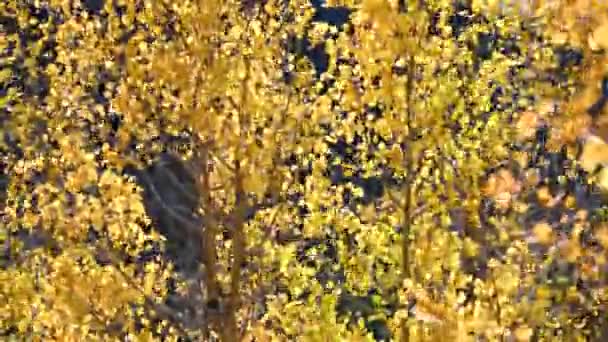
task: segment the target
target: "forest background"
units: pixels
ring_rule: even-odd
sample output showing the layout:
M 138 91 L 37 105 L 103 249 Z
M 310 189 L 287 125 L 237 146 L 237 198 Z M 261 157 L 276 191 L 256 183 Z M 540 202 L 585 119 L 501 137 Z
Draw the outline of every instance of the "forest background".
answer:
M 608 158 L 606 50 L 608 46 L 608 3 L 590 0 L 536 1 L 416 0 L 219 0 L 215 1 L 117 0 L 10 0 L 0 3 L 0 215 L 0 335 L 7 340 L 107 341 L 216 341 L 349 341 L 380 340 L 421 341 L 601 341 L 608 338 L 607 218 Z

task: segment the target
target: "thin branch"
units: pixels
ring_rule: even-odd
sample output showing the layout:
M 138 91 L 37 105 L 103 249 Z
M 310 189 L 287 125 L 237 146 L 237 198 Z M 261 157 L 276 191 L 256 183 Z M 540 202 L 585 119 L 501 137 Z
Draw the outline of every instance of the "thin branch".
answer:
M 414 169 L 413 162 L 414 158 L 411 147 L 406 150 L 405 162 L 406 171 L 405 198 L 403 209 L 404 215 L 402 238 L 402 271 L 404 280 L 411 277 L 411 273 L 409 256 L 410 252 L 410 240 L 409 236 L 411 229 L 412 219 L 411 215 L 412 199 L 413 177 L 412 173 Z M 413 127 L 414 114 L 413 109 L 414 83 L 415 69 L 416 65 L 414 55 L 410 53 L 408 65 L 408 76 L 406 86 L 407 126 L 408 142 L 411 143 L 414 136 Z M 407 324 L 408 319 L 403 319 L 401 323 L 401 340 L 405 342 L 409 342 L 409 328 Z
M 209 153 L 213 159 L 217 161 L 230 171 L 230 172 L 234 174 L 236 172 L 234 167 L 229 164 L 221 157 L 217 155 L 211 151 L 209 151 Z
M 233 98 L 229 96 L 228 98 L 227 96 L 228 101 L 233 107 L 234 109 L 238 111 L 241 110 L 238 108 L 240 108 Z
M 210 216 L 207 223 L 202 231 L 201 244 L 203 247 L 203 253 L 201 257 L 201 262 L 205 267 L 204 280 L 206 287 L 206 297 L 209 303 L 215 303 L 221 306 L 221 300 L 220 285 L 218 281 L 216 272 L 217 252 L 216 235 L 218 231 L 218 224 L 214 216 Z M 197 150 L 197 158 L 201 168 L 201 176 L 197 178 L 197 185 L 199 188 L 201 196 L 202 206 L 207 209 L 212 206 L 211 195 L 209 189 L 208 155 L 209 150 L 207 146 L 201 145 Z M 220 317 L 213 316 L 209 318 L 212 327 L 221 329 L 222 321 Z M 205 325 L 202 330 L 207 334 L 207 328 Z
M 421 205 L 412 210 L 410 217 L 411 221 L 413 221 L 420 215 L 429 207 L 429 203 L 425 203 Z M 399 206 L 404 206 L 403 201 L 402 201 L 396 197 L 394 193 L 387 191 L 387 193 L 392 202 L 397 204 Z
M 246 246 L 244 232 L 245 215 L 249 207 L 243 183 L 241 164 L 241 144 L 238 144 L 235 152 L 234 171 L 234 175 L 233 179 L 234 183 L 236 215 L 233 230 L 231 249 L 232 260 L 230 274 L 230 291 L 228 305 L 228 311 L 224 321 L 226 325 L 222 335 L 223 342 L 240 340 L 242 336 L 239 332 L 236 314 L 240 304 L 241 271 L 245 258 L 245 250 Z M 245 76 L 241 83 L 240 96 L 240 104 L 242 107 L 238 108 L 238 115 L 239 135 L 241 142 L 245 136 L 245 129 L 246 119 L 243 109 L 248 101 L 248 94 L 247 89 L 251 74 L 249 57 L 244 55 L 245 72 Z M 247 21 L 245 32 L 249 31 L 250 21 Z

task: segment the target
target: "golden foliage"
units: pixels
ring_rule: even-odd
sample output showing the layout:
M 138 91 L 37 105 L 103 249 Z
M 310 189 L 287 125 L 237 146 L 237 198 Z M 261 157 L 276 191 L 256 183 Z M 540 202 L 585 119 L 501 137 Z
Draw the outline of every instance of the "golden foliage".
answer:
M 537 129 L 541 123 L 541 119 L 538 114 L 532 111 L 526 111 L 520 116 L 516 126 L 517 130 L 517 138 L 520 140 L 525 140 L 534 137 Z
M 538 242 L 544 245 L 551 245 L 554 241 L 554 237 L 553 230 L 549 224 L 545 222 L 541 222 L 536 224 L 533 228 L 533 233 L 535 237 Z
M 515 178 L 511 172 L 505 169 L 501 169 L 497 172 L 492 174 L 489 178 L 483 190 L 486 196 L 494 199 L 499 206 L 504 209 L 509 207 L 512 201 L 513 196 L 517 194 L 521 189 L 520 182 Z
M 540 125 L 549 125 L 553 149 L 584 139 L 579 164 L 589 173 L 608 160 L 599 131 L 606 115 L 589 115 L 586 108 L 598 98 L 605 69 L 605 4 L 588 1 L 538 2 L 526 8 L 499 1 L 472 1 L 470 10 L 446 0 L 416 1 L 326 1 L 331 10 L 349 12 L 342 27 L 320 21 L 328 10 L 306 0 L 276 1 L 105 1 L 103 8 L 91 9 L 89 2 L 8 0 L 0 5 L 0 14 L 28 34 L 0 35 L 0 47 L 16 67 L 0 69 L 0 82 L 9 89 L 1 98 L 2 165 L 10 176 L 0 231 L 6 254 L 0 266 L 0 329 L 21 340 L 35 336 L 48 340 L 167 340 L 276 341 L 370 341 L 381 325 L 386 338 L 423 341 L 529 339 L 534 336 L 590 337 L 593 330 L 571 329 L 579 309 L 590 315 L 601 310 L 607 298 L 602 287 L 563 296 L 582 305 L 572 310 L 559 296 L 568 277 L 551 273 L 566 262 L 576 266 L 582 280 L 598 283 L 602 253 L 585 247 L 591 213 L 578 207 L 578 198 L 564 191 L 554 197 L 538 169 L 527 167 L 534 153 L 524 150 L 513 156 L 513 137 L 530 142 Z M 195 199 L 193 212 L 143 180 L 125 176 L 133 169 L 143 170 L 169 149 L 185 160 L 192 185 L 168 176 L 165 185 Z M 584 56 L 583 66 L 565 73 L 571 90 L 554 86 L 539 77 L 554 69 L 551 41 L 581 48 Z M 166 259 L 168 239 L 183 232 L 200 248 L 195 275 L 184 273 Z M 529 217 L 547 209 L 571 211 L 573 215 L 561 214 L 559 223 L 529 221 Z M 608 248 L 605 226 L 592 231 L 601 246 Z M 327 54 L 326 66 L 309 56 L 320 46 Z M 45 79 L 47 91 L 34 91 L 39 76 Z M 500 165 L 515 160 L 522 174 Z M 156 205 L 166 217 L 149 220 Z M 181 295 L 187 296 L 182 307 L 169 307 Z M 489 198 L 501 210 L 493 211 L 485 205 Z M 599 184 L 606 184 L 608 173 L 598 173 Z M 160 237 L 164 220 L 174 222 Z M 527 202 L 535 194 L 540 206 Z

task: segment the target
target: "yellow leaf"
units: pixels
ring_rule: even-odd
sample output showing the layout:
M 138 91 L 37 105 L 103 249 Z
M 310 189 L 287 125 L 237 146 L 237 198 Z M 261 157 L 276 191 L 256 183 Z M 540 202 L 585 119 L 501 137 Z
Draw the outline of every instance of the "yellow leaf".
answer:
M 538 114 L 532 111 L 527 111 L 521 115 L 518 121 L 516 126 L 517 136 L 519 140 L 525 140 L 531 138 L 535 135 L 537 129 L 541 123 L 541 119 Z
M 571 209 L 575 207 L 576 203 L 576 199 L 574 196 L 570 195 L 568 195 L 565 200 L 564 203 L 565 207 L 569 209 Z
M 589 45 L 592 50 L 608 49 L 608 23 L 604 23 L 593 31 L 593 32 L 589 37 Z
M 393 168 L 397 170 L 401 169 L 403 166 L 403 154 L 401 150 L 398 145 L 394 144 L 392 148 L 388 151 L 386 156 L 389 162 L 389 165 Z
M 608 146 L 604 140 L 594 135 L 589 135 L 584 142 L 583 150 L 579 159 L 579 162 L 583 169 L 588 172 L 592 172 L 596 170 L 598 166 L 602 166 L 608 163 Z
M 547 206 L 551 203 L 553 202 L 553 196 L 552 196 L 548 187 L 544 186 L 537 191 L 537 198 L 539 203 L 543 206 Z
M 483 189 L 485 195 L 491 198 L 496 202 L 498 206 L 504 209 L 510 206 L 513 195 L 517 194 L 521 189 L 521 185 L 519 181 L 513 177 L 512 173 L 504 168 L 499 171 L 491 175 Z
M 601 245 L 605 248 L 608 248 L 608 227 L 607 225 L 603 225 L 605 226 L 600 227 L 596 233 L 596 237 Z
M 560 243 L 560 252 L 563 257 L 569 262 L 576 262 L 581 255 L 582 255 L 580 246 L 579 245 L 576 241 L 570 240 L 565 240 Z
M 263 198 L 266 188 L 267 184 L 264 180 L 264 177 L 257 174 L 249 174 L 244 178 L 243 183 L 244 190 L 251 193 L 255 194 L 259 198 Z
M 540 285 L 536 290 L 536 295 L 538 299 L 549 299 L 551 296 L 551 290 L 548 286 L 544 285 Z
M 517 341 L 528 341 L 532 338 L 533 331 L 531 328 L 526 325 L 522 325 L 515 330 L 514 334 Z
M 587 210 L 585 209 L 579 209 L 576 213 L 576 217 L 575 215 L 576 220 L 580 221 L 584 221 L 587 220 L 589 214 Z
M 1 70 L 0 71 L 0 83 L 3 83 L 9 79 L 12 75 L 11 71 L 9 68 L 5 68 Z
M 479 253 L 479 244 L 467 237 L 467 239 L 466 237 L 463 244 L 464 244 L 463 249 L 466 256 L 470 257 L 474 257 L 478 255 Z
M 607 168 L 603 168 L 596 177 L 595 182 L 598 187 L 604 191 L 608 191 L 608 170 Z
M 552 243 L 553 243 L 554 239 L 553 231 L 551 227 L 548 223 L 544 222 L 540 222 L 535 225 L 533 229 L 533 233 L 535 237 L 538 242 L 544 245 L 548 245 Z

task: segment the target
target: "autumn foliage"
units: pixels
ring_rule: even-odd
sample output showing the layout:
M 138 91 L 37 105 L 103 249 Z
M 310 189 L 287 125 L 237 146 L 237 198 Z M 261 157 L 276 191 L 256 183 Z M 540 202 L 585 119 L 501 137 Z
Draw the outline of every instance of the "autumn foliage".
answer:
M 601 1 L 342 0 L 338 1 L 280 0 L 124 0 L 120 1 L 10 0 L 0 3 L 0 246 L 0 337 L 9 340 L 78 341 L 358 341 L 371 340 L 422 341 L 601 341 L 608 338 L 608 259 L 608 168 L 607 72 L 608 4 Z

